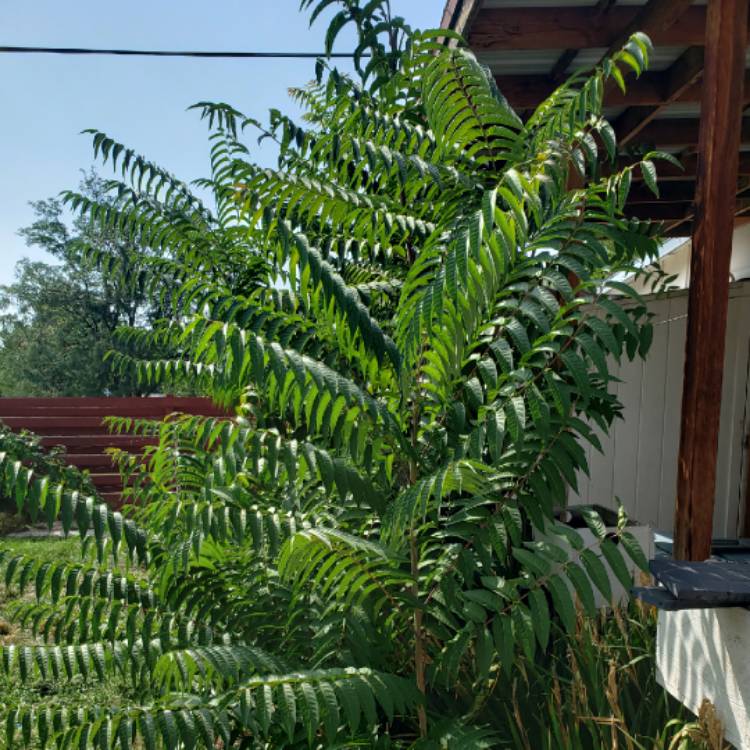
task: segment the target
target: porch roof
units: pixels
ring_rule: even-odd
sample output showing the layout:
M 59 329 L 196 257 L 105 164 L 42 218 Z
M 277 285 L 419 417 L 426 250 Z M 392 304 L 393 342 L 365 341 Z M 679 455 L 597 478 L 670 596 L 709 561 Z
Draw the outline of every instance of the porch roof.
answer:
M 617 48 L 637 29 L 650 35 L 655 48 L 648 71 L 637 80 L 630 76 L 626 94 L 613 84 L 605 94 L 605 114 L 614 126 L 620 150 L 632 163 L 633 155 L 653 148 L 677 154 L 684 166 L 684 171 L 665 163 L 658 166 L 662 192 L 658 201 L 643 185 L 636 185 L 631 193 L 629 215 L 662 221 L 667 236 L 690 236 L 693 222 L 707 7 L 706 0 L 584 0 L 447 0 L 441 26 L 462 32 L 478 59 L 492 70 L 501 91 L 515 109 L 526 116 L 573 71 L 593 66 L 609 52 Z M 742 120 L 736 196 L 736 223 L 750 220 L 750 115 Z M 745 58 L 743 109 L 750 103 L 750 53 Z

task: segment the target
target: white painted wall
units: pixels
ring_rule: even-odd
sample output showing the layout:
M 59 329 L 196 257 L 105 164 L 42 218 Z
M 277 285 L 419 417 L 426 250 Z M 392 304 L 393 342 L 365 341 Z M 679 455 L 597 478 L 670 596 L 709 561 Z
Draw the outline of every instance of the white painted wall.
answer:
M 623 362 L 621 366 L 614 365 L 613 374 L 622 380 L 615 389 L 624 406 L 624 420 L 618 420 L 607 438 L 601 437 L 604 451 L 603 455 L 588 446 L 590 476 L 580 475 L 578 492 L 569 494 L 569 503 L 596 503 L 615 508 L 619 497 L 631 517 L 656 529 L 668 532 L 672 531 L 677 471 L 687 307 L 687 290 L 681 290 L 649 303 L 655 315 L 654 340 L 647 361 Z M 731 285 L 726 345 L 714 528 L 714 536 L 736 537 L 743 489 L 744 436 L 750 429 L 746 408 L 750 351 L 750 281 Z
M 733 238 L 733 252 L 730 271 L 734 280 L 750 279 L 750 222 L 736 229 Z

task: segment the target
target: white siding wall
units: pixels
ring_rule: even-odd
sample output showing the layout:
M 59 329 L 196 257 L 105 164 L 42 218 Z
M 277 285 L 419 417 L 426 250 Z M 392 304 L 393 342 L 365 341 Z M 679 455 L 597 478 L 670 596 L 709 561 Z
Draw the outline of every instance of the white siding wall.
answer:
M 614 365 L 613 374 L 622 380 L 615 389 L 624 406 L 624 420 L 617 420 L 609 436 L 602 439 L 603 456 L 590 446 L 588 452 L 590 476 L 581 475 L 578 494 L 571 492 L 569 503 L 596 503 L 615 508 L 619 497 L 632 518 L 667 532 L 672 531 L 677 470 L 687 306 L 687 291 L 683 290 L 650 302 L 655 324 L 653 345 L 646 361 L 623 362 L 621 366 Z M 722 405 L 714 531 L 715 536 L 736 537 L 744 471 L 744 436 L 750 429 L 746 416 L 748 359 L 750 355 L 750 281 L 733 285 L 730 294 Z

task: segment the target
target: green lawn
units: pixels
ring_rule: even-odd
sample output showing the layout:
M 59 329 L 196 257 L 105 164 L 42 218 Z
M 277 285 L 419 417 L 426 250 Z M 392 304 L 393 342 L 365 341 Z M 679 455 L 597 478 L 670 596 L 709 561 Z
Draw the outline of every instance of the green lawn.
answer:
M 69 680 L 44 679 L 36 677 L 23 684 L 18 676 L 8 676 L 0 667 L 0 701 L 4 704 L 33 703 L 53 710 L 58 707 L 73 709 L 82 705 L 120 705 L 128 696 L 127 687 L 118 681 L 100 682 L 93 678 L 86 681 L 79 677 Z M 61 539 L 57 538 L 21 539 L 0 537 L 0 555 L 27 555 L 43 561 L 66 561 L 74 562 L 80 559 L 80 547 L 78 538 Z M 21 627 L 12 621 L 14 611 L 25 602 L 34 601 L 33 581 L 22 596 L 14 585 L 10 590 L 5 587 L 4 580 L 0 580 L 0 645 L 31 646 L 42 642 L 27 628 Z
M 27 556 L 39 560 L 53 562 L 67 561 L 74 562 L 80 558 L 80 546 L 77 538 L 62 539 L 58 538 L 6 538 L 0 539 L 0 555 L 11 557 L 17 555 Z M 31 633 L 11 623 L 13 612 L 20 605 L 33 599 L 33 584 L 22 596 L 15 587 L 7 590 L 3 581 L 0 585 L 0 639 L 3 644 L 21 644 L 25 645 L 36 642 Z

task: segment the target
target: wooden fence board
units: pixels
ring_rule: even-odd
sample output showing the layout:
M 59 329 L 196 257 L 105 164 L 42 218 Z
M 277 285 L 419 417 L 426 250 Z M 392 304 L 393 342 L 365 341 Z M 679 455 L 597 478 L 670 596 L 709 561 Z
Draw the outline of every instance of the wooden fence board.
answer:
M 178 412 L 206 416 L 227 416 L 224 411 L 205 398 L 167 396 L 155 398 L 72 398 L 0 398 L 0 421 L 15 431 L 28 430 L 40 436 L 42 447 L 64 447 L 67 462 L 81 469 L 89 471 L 93 482 L 103 499 L 116 507 L 121 503 L 122 482 L 106 449 L 115 448 L 133 453 L 142 453 L 147 446 L 156 444 L 157 438 L 120 434 L 109 434 L 104 422 L 106 417 L 115 416 L 159 420 L 172 413 Z
M 172 412 L 182 412 L 212 416 L 219 416 L 225 413 L 208 399 L 188 397 L 142 398 L 66 398 L 0 398 L 0 420 L 9 417 L 57 416 L 75 416 L 84 414 L 90 416 L 134 416 L 139 417 L 164 416 Z

